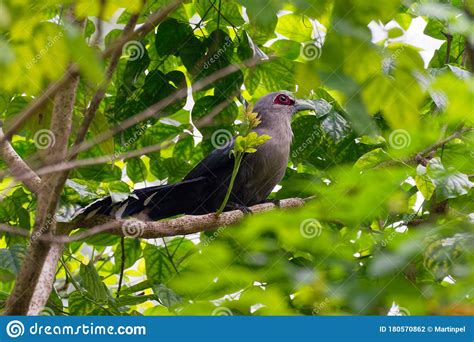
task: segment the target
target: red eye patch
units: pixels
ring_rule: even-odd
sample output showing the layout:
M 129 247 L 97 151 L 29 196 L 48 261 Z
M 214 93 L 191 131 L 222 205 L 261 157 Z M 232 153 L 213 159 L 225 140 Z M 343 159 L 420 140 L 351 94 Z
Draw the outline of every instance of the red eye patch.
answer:
M 290 106 L 295 104 L 295 101 L 290 97 L 284 94 L 279 94 L 274 100 L 274 104 L 286 105 Z

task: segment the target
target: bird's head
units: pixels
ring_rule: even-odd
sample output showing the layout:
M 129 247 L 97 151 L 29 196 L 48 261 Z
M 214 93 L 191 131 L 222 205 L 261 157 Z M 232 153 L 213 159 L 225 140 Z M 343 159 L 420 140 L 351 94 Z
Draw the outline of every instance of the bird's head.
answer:
M 315 110 L 314 104 L 311 101 L 295 98 L 291 92 L 283 90 L 281 91 L 270 93 L 259 99 L 252 110 L 258 112 L 263 124 L 266 121 L 277 121 L 284 120 L 289 122 L 294 114 L 300 111 L 309 110 Z

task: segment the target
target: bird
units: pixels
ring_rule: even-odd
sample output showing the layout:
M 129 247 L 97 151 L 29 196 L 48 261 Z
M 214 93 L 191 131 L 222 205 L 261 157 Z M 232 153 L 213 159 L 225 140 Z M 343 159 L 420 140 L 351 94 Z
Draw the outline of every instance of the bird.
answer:
M 208 155 L 200 162 L 178 183 L 153 186 L 135 190 L 123 201 L 114 203 L 110 196 L 102 198 L 77 211 L 74 217 L 89 218 L 98 215 L 112 216 L 118 219 L 130 217 L 134 217 L 144 221 L 154 221 L 179 215 L 200 215 L 215 212 L 221 206 L 229 186 L 235 159 L 231 152 L 235 141 L 235 137 L 222 148 L 217 148 Z M 265 134 L 272 137 L 256 148 L 256 152 L 244 154 L 228 201 L 225 210 L 240 210 L 245 213 L 251 213 L 250 207 L 257 204 L 268 202 L 268 196 L 283 177 L 287 167 L 293 135 L 291 124 L 292 118 L 297 112 L 315 109 L 313 101 L 295 98 L 291 92 L 284 90 L 270 93 L 259 99 L 254 106 L 252 111 L 256 113 L 260 123 L 251 130 L 260 135 Z

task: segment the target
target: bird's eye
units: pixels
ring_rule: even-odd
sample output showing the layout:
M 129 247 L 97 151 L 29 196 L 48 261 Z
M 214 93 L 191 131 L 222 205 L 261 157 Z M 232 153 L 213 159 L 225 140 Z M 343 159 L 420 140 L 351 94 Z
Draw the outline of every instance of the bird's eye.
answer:
M 292 100 L 289 96 L 282 94 L 281 94 L 277 96 L 274 101 L 275 104 L 286 105 L 290 105 L 294 104 L 294 100 Z

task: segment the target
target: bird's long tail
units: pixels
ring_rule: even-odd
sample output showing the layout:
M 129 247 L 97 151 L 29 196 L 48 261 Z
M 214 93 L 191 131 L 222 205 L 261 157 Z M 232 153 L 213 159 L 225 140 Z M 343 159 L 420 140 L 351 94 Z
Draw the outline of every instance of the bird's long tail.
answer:
M 204 177 L 198 178 L 184 181 L 180 183 L 156 186 L 136 190 L 124 201 L 113 203 L 112 198 L 109 196 L 102 198 L 79 210 L 74 214 L 74 219 L 80 217 L 85 219 L 98 215 L 114 216 L 116 218 L 122 218 L 144 213 L 149 220 L 156 220 L 177 215 L 198 212 L 203 200 L 203 194 L 205 194 L 205 185 L 206 181 Z

